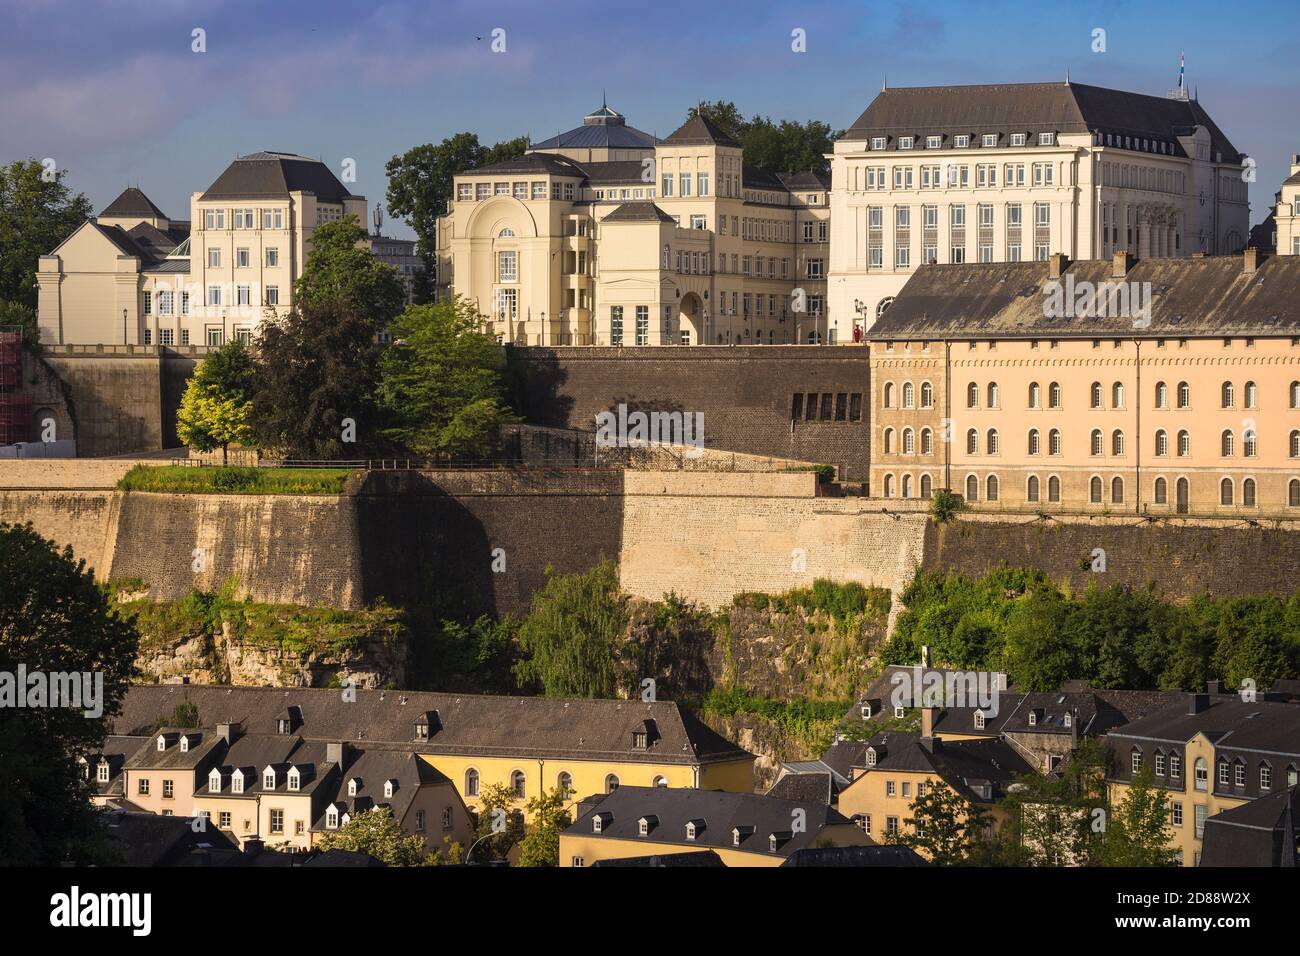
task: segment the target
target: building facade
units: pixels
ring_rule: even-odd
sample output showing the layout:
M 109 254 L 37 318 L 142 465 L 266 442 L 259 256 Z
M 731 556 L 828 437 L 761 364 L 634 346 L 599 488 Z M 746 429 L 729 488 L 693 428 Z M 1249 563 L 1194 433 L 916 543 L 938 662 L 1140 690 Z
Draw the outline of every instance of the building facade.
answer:
M 525 155 L 456 175 L 453 200 L 438 229 L 438 293 L 463 296 L 489 317 L 500 341 L 524 345 L 711 345 L 822 342 L 850 337 L 853 329 L 828 323 L 825 305 L 829 236 L 829 180 L 814 172 L 772 175 L 746 167 L 740 145 L 710 121 L 697 115 L 662 141 L 627 125 L 622 115 L 604 106 L 584 119 L 584 126 L 532 146 Z
M 1041 261 L 1058 252 L 1072 260 L 1108 258 L 1121 249 L 1141 258 L 1234 253 L 1244 246 L 1251 230 L 1243 158 L 1195 99 L 1158 97 L 1066 83 L 884 89 L 835 145 L 832 160 L 830 315 L 871 327 L 919 265 Z

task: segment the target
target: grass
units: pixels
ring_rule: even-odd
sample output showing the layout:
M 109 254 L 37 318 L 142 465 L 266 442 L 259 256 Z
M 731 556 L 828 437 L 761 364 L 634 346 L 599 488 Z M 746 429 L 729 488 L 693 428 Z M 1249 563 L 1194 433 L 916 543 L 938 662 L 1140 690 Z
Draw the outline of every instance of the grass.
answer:
M 347 479 L 353 473 L 348 469 L 156 466 L 137 465 L 119 480 L 118 489 L 125 491 L 195 494 L 337 495 L 342 493 Z

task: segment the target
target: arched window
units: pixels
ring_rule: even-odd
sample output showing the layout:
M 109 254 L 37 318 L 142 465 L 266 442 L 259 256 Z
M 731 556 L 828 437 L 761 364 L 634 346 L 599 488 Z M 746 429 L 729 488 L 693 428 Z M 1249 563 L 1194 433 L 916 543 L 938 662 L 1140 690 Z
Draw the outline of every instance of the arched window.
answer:
M 573 794 L 572 776 L 569 772 L 565 771 L 559 774 L 557 778 L 557 786 L 561 793 L 566 797 Z
M 1094 476 L 1090 482 L 1090 502 L 1098 504 L 1102 502 L 1103 488 L 1103 483 L 1100 477 Z
M 1221 407 L 1226 409 L 1233 407 L 1234 401 L 1234 388 L 1231 382 L 1225 381 L 1221 387 Z
M 886 474 L 884 477 L 884 484 L 883 491 L 884 497 L 888 498 L 893 497 L 894 493 L 893 482 L 894 482 L 894 478 L 892 474 Z
M 1026 497 L 1027 502 L 1036 503 L 1039 501 L 1039 480 L 1037 476 L 1030 475 L 1027 482 Z
M 1036 429 L 1031 429 L 1028 434 L 1028 454 L 1033 455 L 1037 455 L 1041 453 L 1040 444 L 1040 432 Z
M 1232 430 L 1223 430 L 1221 437 L 1221 455 L 1224 457 L 1232 457 L 1234 450 L 1234 436 Z
M 986 488 L 986 499 L 989 501 L 997 501 L 999 496 L 999 482 L 997 476 L 991 475 L 987 477 Z
M 1187 382 L 1180 382 L 1177 387 L 1177 408 L 1186 408 L 1190 407 L 1190 388 Z
M 908 499 L 912 497 L 912 476 L 909 474 L 904 474 L 901 481 L 902 495 L 903 499 Z
M 1101 430 L 1095 428 L 1091 434 L 1091 443 L 1090 441 L 1091 453 L 1094 456 L 1099 456 L 1103 454 L 1103 436 Z
M 1090 407 L 1094 409 L 1098 409 L 1102 407 L 1102 385 L 1098 382 L 1093 382 L 1090 388 Z
M 1058 477 L 1054 475 L 1049 477 L 1048 484 L 1048 501 L 1051 503 L 1060 503 L 1060 482 Z
M 914 442 L 914 431 L 910 428 L 905 428 L 902 433 L 902 453 L 906 455 L 911 455 L 915 453 Z
M 1122 383 L 1117 382 L 1112 385 L 1112 408 L 1124 408 L 1124 387 Z
M 1288 506 L 1293 507 L 1300 507 L 1300 480 L 1292 479 L 1288 485 Z
M 920 391 L 920 404 L 922 408 L 929 408 L 933 406 L 933 386 L 928 382 L 923 382 Z
M 1244 431 L 1242 444 L 1244 457 L 1255 457 L 1257 453 L 1257 438 L 1254 430 L 1249 428 Z
M 999 407 L 999 388 L 997 382 L 991 382 L 987 387 L 987 408 L 995 408 Z
M 1061 439 L 1061 435 L 1060 431 L 1056 429 L 1052 429 L 1049 434 L 1049 454 L 1054 455 L 1060 455 L 1062 452 Z
M 1190 498 L 1190 485 L 1188 479 L 1184 477 L 1180 477 L 1176 482 L 1175 501 L 1175 509 L 1176 513 L 1184 514 L 1188 513 Z
M 608 774 L 605 779 L 605 793 L 608 794 L 612 793 L 618 789 L 620 785 L 619 778 L 613 774 Z
M 1041 390 L 1038 383 L 1034 382 L 1029 384 L 1028 393 L 1028 403 L 1030 408 L 1041 408 Z
M 507 227 L 500 230 L 498 234 L 498 238 L 511 238 L 516 236 L 514 232 L 511 228 Z
M 475 797 L 479 795 L 480 780 L 479 773 L 476 769 L 471 768 L 466 771 L 465 778 L 465 795 L 471 797 Z
M 921 441 L 920 446 L 922 455 L 931 455 L 933 452 L 933 445 L 932 432 L 928 427 L 921 430 Z
M 656 788 L 667 789 L 669 785 L 666 777 L 658 774 L 653 780 L 652 785 Z
M 1257 387 L 1256 383 L 1252 381 L 1247 381 L 1244 387 L 1244 397 L 1245 407 L 1252 409 L 1257 407 Z
M 1061 388 L 1058 383 L 1054 382 L 1049 385 L 1048 399 L 1050 408 L 1060 409 L 1061 405 Z
M 886 428 L 883 434 L 883 454 L 893 454 L 893 442 L 894 432 L 892 428 Z
M 966 500 L 972 502 L 977 501 L 979 484 L 977 477 L 974 475 L 969 475 L 966 480 Z M 1300 496 L 1300 482 L 1293 482 L 1297 489 L 1297 496 Z
M 967 433 L 967 455 L 974 455 L 978 453 L 978 433 L 976 429 L 970 429 Z
M 999 453 L 999 435 L 996 429 L 990 429 L 987 435 L 986 444 L 987 454 L 991 455 L 995 455 Z
M 891 381 L 884 384 L 883 397 L 884 408 L 894 408 L 894 385 Z
M 1227 478 L 1222 478 L 1220 485 L 1220 505 L 1232 505 L 1234 497 L 1233 483 L 1231 479 Z
M 1162 381 L 1156 383 L 1155 390 L 1155 407 L 1160 408 L 1168 408 L 1168 391 L 1166 383 Z
M 1300 381 L 1294 381 L 1289 385 L 1290 408 L 1295 409 L 1300 408 Z
M 1112 434 L 1112 456 L 1122 456 L 1124 453 L 1124 433 L 1120 430 L 1115 430 Z
M 913 383 L 907 382 L 902 385 L 902 407 L 910 409 L 914 407 L 914 400 L 915 396 Z
M 1290 458 L 1300 458 L 1300 430 L 1293 430 L 1290 434 L 1289 440 Z
M 894 297 L 890 296 L 883 299 L 878 303 L 876 310 L 876 318 L 878 319 L 882 317 L 894 300 Z
M 1168 454 L 1168 438 L 1167 433 L 1163 430 L 1157 430 L 1155 437 L 1155 454 L 1158 456 L 1164 456 Z
M 515 799 L 524 799 L 526 792 L 526 777 L 523 771 L 515 770 L 511 775 L 511 792 Z
M 1190 455 L 1190 434 L 1185 430 L 1178 432 L 1178 457 L 1186 457 Z
M 1124 483 L 1121 477 L 1116 476 L 1112 479 L 1111 486 L 1111 502 L 1114 504 L 1122 504 L 1124 501 Z
M 968 384 L 967 393 L 967 408 L 978 408 L 978 385 L 973 382 Z
M 922 474 L 920 482 L 920 493 L 921 497 L 927 499 L 932 496 L 932 480 L 930 474 Z
M 1165 478 L 1160 477 L 1155 480 L 1154 487 L 1154 500 L 1156 504 L 1167 504 L 1167 483 Z
M 1254 479 L 1250 478 L 1245 478 L 1242 484 L 1242 505 L 1246 507 L 1256 507 L 1256 483 Z

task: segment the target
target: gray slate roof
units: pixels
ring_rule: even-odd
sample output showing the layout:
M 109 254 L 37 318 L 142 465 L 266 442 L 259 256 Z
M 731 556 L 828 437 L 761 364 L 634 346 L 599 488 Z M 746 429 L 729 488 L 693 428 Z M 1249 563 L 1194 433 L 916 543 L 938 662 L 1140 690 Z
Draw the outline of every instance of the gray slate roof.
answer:
M 584 117 L 584 125 L 531 145 L 535 149 L 549 149 L 566 147 L 583 148 L 631 148 L 646 149 L 653 148 L 657 141 L 653 135 L 627 125 L 623 115 L 602 104 L 602 107 Z
M 917 867 L 930 865 L 925 859 L 909 847 L 898 845 L 877 845 L 821 848 L 804 848 L 796 851 L 780 866 L 785 867 Z
M 1261 797 L 1211 817 L 1206 821 L 1200 867 L 1241 866 L 1300 867 L 1300 842 L 1296 841 L 1300 828 L 1300 786 L 1293 786 L 1285 790 Z
M 717 124 L 706 117 L 696 114 L 666 138 L 663 142 L 669 145 L 716 145 L 739 148 L 740 144 Z
M 603 223 L 616 222 L 655 221 L 676 223 L 673 217 L 665 212 L 652 201 L 633 201 L 622 203 L 600 219 Z
M 322 161 L 289 153 L 263 151 L 239 157 L 227 167 L 202 196 L 201 200 L 229 199 L 233 200 L 287 198 L 291 192 L 313 193 L 320 201 L 339 202 L 352 195 Z
M 128 187 L 111 202 L 99 215 L 103 217 L 123 218 L 134 217 L 167 219 L 166 215 L 137 187 Z

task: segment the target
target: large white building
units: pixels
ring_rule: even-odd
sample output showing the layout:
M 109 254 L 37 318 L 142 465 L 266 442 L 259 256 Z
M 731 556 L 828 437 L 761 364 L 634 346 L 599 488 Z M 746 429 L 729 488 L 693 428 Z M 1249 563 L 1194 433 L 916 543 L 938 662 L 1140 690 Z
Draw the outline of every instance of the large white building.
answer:
M 1233 253 L 1243 248 L 1251 230 L 1243 158 L 1194 98 L 1150 96 L 1066 82 L 884 89 L 836 144 L 832 158 L 831 237 L 828 291 L 830 315 L 870 326 L 919 265 L 926 263 L 1013 262 L 1064 253 L 1070 260 L 1109 258 L 1118 250 L 1143 258 Z

